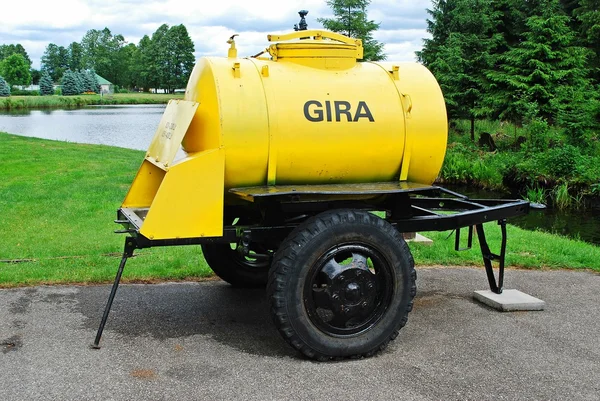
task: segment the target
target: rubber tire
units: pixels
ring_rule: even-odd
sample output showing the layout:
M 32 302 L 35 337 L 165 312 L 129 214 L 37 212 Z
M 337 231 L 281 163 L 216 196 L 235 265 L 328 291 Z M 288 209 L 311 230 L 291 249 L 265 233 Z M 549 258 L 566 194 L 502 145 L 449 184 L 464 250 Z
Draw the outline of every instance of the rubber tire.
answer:
M 263 266 L 257 267 L 250 266 L 242 261 L 241 256 L 227 244 L 203 244 L 202 249 L 206 262 L 217 276 L 228 283 L 237 288 L 264 288 L 268 280 L 268 273 L 271 263 L 269 262 Z
M 414 297 L 416 293 L 416 274 L 413 257 L 401 234 L 388 223 L 380 218 L 368 212 L 352 210 L 335 210 L 323 213 L 308 220 L 296 228 L 284 241 L 274 257 L 267 288 L 272 317 L 279 332 L 289 344 L 310 358 L 322 361 L 333 359 L 368 357 L 384 349 L 390 341 L 396 338 L 400 330 L 407 322 L 408 314 L 412 309 Z M 311 321 L 305 309 L 303 299 L 303 287 L 312 265 L 332 247 L 349 243 L 366 244 L 379 252 L 391 264 L 396 283 L 394 293 L 385 314 L 375 325 L 366 331 L 347 337 L 336 337 L 319 330 Z M 397 291 L 398 287 L 405 291 Z

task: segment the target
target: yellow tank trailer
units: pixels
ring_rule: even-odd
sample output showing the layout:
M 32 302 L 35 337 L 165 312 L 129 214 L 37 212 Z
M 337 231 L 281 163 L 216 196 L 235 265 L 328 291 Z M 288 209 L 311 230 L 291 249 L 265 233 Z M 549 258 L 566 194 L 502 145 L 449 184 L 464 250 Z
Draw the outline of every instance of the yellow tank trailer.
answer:
M 224 280 L 237 287 L 266 286 L 275 323 L 285 340 L 309 357 L 317 359 L 370 355 L 384 347 L 406 322 L 416 290 L 414 263 L 401 232 L 457 229 L 458 250 L 460 227 L 469 227 L 469 247 L 475 225 L 491 289 L 499 293 L 502 289 L 507 217 L 527 213 L 530 205 L 527 201 L 473 200 L 432 185 L 442 167 L 447 141 L 447 120 L 443 95 L 433 75 L 420 64 L 359 62 L 363 55 L 362 42 L 328 31 L 305 30 L 283 35 L 268 35 L 270 44 L 264 52 L 251 58 L 238 58 L 233 36 L 228 57 L 201 57 L 191 74 L 184 101 L 170 101 L 135 179 L 117 214 L 127 236 L 123 258 L 95 341 L 97 347 L 127 258 L 137 249 L 157 246 L 201 244 L 207 264 Z M 481 224 L 488 221 L 500 221 L 504 242 L 499 256 L 490 253 Z M 492 259 L 500 259 L 498 282 L 492 268 Z

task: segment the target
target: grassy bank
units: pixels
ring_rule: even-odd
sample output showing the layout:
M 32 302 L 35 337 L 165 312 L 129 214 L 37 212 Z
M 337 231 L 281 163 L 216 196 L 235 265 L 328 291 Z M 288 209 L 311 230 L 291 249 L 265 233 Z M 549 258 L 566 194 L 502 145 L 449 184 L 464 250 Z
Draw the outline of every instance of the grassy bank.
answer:
M 575 146 L 559 129 L 548 126 L 545 122 L 535 121 L 523 127 L 518 128 L 512 125 L 486 121 L 478 122 L 476 141 L 483 132 L 490 134 L 496 146 L 494 151 L 471 141 L 468 133 L 469 127 L 466 121 L 458 121 L 451 125 L 447 152 L 440 176 L 440 183 L 462 184 L 497 190 L 517 190 L 526 198 L 532 201 L 552 204 L 559 208 L 572 208 L 580 206 L 586 198 L 600 197 L 600 143 L 595 139 Z
M 0 133 L 0 213 L 2 220 L 0 241 L 0 285 L 5 287 L 46 283 L 90 283 L 109 282 L 113 279 L 122 249 L 123 237 L 113 234 L 115 213 L 131 182 L 143 157 L 144 152 L 97 145 L 86 145 L 22 137 Z M 509 230 L 508 265 L 535 268 L 546 267 L 559 268 L 590 268 L 600 272 L 600 247 L 541 233 L 525 231 L 511 226 Z M 140 281 L 194 279 L 210 276 L 211 272 L 204 262 L 198 246 L 148 249 L 136 252 L 138 256 L 129 261 L 123 276 L 124 281 Z M 458 253 L 453 251 L 453 241 L 445 239 L 447 233 L 430 233 L 436 242 L 432 246 L 410 245 L 418 265 L 482 265 L 480 253 L 476 250 Z M 499 236 L 496 224 L 488 224 L 492 250 L 498 249 Z
M 71 108 L 82 107 L 88 105 L 114 105 L 137 104 L 166 104 L 171 99 L 182 99 L 184 94 L 161 94 L 139 93 L 122 93 L 110 95 L 89 95 L 67 96 L 13 96 L 4 98 L 0 97 L 0 110 L 33 109 L 58 108 Z

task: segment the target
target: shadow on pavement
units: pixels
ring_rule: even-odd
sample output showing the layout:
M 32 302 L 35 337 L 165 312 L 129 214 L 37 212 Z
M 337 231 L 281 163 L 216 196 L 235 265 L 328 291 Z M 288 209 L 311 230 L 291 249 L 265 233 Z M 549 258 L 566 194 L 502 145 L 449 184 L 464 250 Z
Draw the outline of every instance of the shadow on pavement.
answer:
M 269 314 L 265 289 L 236 289 L 222 282 L 200 284 L 194 283 L 174 286 L 166 285 L 122 285 L 118 291 L 106 326 L 105 333 L 112 331 L 120 334 L 118 341 L 135 341 L 136 337 L 147 336 L 162 340 L 200 335 L 206 335 L 219 342 L 244 352 L 265 356 L 298 356 L 296 352 L 284 342 L 275 328 Z M 90 329 L 97 329 L 110 290 L 108 286 L 89 287 L 77 295 L 79 311 L 86 317 L 85 326 Z

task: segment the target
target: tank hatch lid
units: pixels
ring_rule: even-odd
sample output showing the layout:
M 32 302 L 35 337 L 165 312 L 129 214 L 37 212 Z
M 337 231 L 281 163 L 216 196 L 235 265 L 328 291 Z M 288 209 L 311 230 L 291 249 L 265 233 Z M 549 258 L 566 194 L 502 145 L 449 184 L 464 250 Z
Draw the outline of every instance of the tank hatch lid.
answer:
M 363 58 L 363 48 L 361 39 L 354 39 L 337 33 L 320 30 L 306 30 L 283 35 L 268 35 L 269 42 L 278 42 L 269 46 L 268 51 L 275 61 L 280 58 L 344 58 L 355 60 Z

